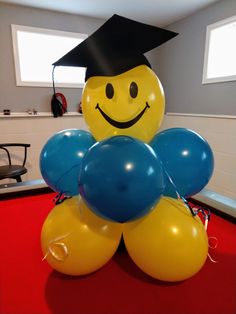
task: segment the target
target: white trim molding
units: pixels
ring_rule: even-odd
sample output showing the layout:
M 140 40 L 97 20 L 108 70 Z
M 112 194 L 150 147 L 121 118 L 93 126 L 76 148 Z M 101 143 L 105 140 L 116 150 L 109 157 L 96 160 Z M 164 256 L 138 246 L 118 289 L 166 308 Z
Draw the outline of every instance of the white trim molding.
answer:
M 195 117 L 212 118 L 230 119 L 236 119 L 236 115 L 220 115 L 208 114 L 204 114 L 188 113 L 181 113 L 167 112 L 166 115 L 169 116 L 178 116 Z

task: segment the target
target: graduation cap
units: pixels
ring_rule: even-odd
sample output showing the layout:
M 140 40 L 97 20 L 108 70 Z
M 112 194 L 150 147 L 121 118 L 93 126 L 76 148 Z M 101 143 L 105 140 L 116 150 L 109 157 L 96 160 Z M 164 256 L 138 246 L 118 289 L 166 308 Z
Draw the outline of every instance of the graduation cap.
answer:
M 157 27 L 138 22 L 115 14 L 109 19 L 96 31 L 77 46 L 53 64 L 55 66 L 63 66 L 86 67 L 86 81 L 89 77 L 96 76 L 114 76 L 127 71 L 139 65 L 143 64 L 151 67 L 144 54 L 145 53 L 159 46 L 177 35 L 177 33 Z

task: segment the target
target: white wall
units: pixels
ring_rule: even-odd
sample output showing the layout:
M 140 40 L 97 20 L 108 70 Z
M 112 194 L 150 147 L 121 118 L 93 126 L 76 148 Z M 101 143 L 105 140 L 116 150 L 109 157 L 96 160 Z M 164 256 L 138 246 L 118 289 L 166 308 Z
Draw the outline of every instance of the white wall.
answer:
M 161 130 L 174 127 L 182 127 L 189 128 L 197 132 L 207 140 L 213 151 L 215 159 L 215 168 L 213 176 L 206 188 L 231 198 L 236 199 L 236 118 L 228 118 L 197 116 L 165 115 Z M 39 168 L 39 156 L 43 146 L 52 135 L 61 130 L 69 128 L 74 128 L 87 130 L 87 126 L 82 116 L 77 115 L 75 116 L 64 116 L 56 119 L 48 116 L 44 117 L 22 117 L 18 118 L 14 117 L 0 117 L 0 143 L 9 142 L 25 142 L 31 144 L 27 161 L 27 167 L 30 171 L 22 177 L 25 180 L 41 179 Z M 9 181 L 1 180 L 2 184 Z M 20 156 L 17 151 L 16 155 Z
M 39 158 L 42 148 L 48 139 L 58 131 L 71 128 L 82 129 L 87 130 L 87 127 L 82 116 L 80 115 L 65 115 L 62 117 L 54 118 L 50 116 L 36 116 L 6 117 L 0 116 L 0 143 L 6 143 L 19 142 L 32 144 L 28 150 L 28 154 L 26 166 L 28 170 L 28 173 L 22 176 L 23 181 L 41 179 L 41 176 L 39 168 Z M 19 160 L 21 158 L 22 154 L 19 148 L 13 151 L 15 160 Z M 0 184 L 17 182 L 14 180 L 10 179 L 0 180 Z M 4 155 L 0 152 L 0 157 Z

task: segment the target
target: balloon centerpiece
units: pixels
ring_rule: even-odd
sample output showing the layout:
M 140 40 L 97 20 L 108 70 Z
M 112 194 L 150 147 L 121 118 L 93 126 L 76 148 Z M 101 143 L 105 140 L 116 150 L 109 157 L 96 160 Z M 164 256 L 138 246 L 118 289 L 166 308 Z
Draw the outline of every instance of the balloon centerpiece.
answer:
M 143 54 L 176 36 L 176 33 L 114 15 L 94 33 L 56 62 L 53 66 L 82 66 L 87 68 L 85 84 L 82 97 L 82 106 L 84 117 L 90 131 L 71 129 L 64 130 L 51 137 L 41 150 L 40 165 L 42 176 L 50 187 L 60 195 L 64 195 L 66 199 L 51 211 L 44 223 L 41 234 L 42 249 L 46 260 L 52 267 L 60 272 L 71 275 L 85 275 L 98 269 L 109 261 L 118 247 L 122 233 L 128 253 L 138 267 L 151 276 L 160 280 L 175 281 L 187 279 L 199 271 L 207 258 L 208 242 L 206 231 L 201 221 L 183 200 L 199 192 L 209 181 L 213 171 L 213 156 L 210 146 L 201 136 L 194 131 L 182 128 L 174 128 L 157 133 L 163 119 L 165 102 L 162 85 Z

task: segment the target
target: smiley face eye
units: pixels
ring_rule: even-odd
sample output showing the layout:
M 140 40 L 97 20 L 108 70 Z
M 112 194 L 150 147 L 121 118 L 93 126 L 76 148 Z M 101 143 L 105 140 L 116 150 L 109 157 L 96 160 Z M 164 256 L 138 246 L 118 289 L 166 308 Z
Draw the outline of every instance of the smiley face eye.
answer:
M 133 98 L 136 98 L 138 94 L 138 85 L 134 82 L 133 81 L 130 85 L 129 92 L 130 92 L 130 96 Z
M 108 99 L 112 99 L 114 95 L 114 89 L 112 84 L 110 83 L 109 82 L 106 86 L 106 95 Z

